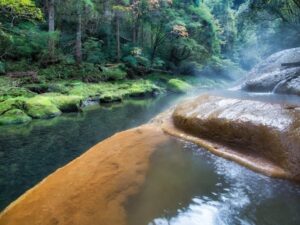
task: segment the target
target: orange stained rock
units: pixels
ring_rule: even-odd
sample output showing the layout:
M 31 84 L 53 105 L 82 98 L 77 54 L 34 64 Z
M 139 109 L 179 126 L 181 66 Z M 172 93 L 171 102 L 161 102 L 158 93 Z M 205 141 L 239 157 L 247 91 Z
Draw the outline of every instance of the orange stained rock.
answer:
M 138 128 L 119 133 L 111 137 L 96 145 L 79 157 L 49 176 L 14 202 L 0 214 L 0 225 L 54 225 L 58 224 L 63 225 L 124 225 L 126 217 L 123 205 L 128 197 L 137 192 L 139 187 L 143 181 L 151 153 L 167 140 L 168 137 L 158 128 L 153 125 L 145 125 Z

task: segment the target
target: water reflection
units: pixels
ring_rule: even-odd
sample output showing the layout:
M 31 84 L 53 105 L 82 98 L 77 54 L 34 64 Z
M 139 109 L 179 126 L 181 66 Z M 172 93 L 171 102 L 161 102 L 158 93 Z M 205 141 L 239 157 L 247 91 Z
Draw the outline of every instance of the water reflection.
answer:
M 0 210 L 2 209 L 24 192 L 33 186 L 58 168 L 69 162 L 100 141 L 115 133 L 144 123 L 160 112 L 175 102 L 179 97 L 175 95 L 167 95 L 156 98 L 127 100 L 121 104 L 106 105 L 104 108 L 96 105 L 85 108 L 83 113 L 70 113 L 48 120 L 35 120 L 28 124 L 9 126 L 0 126 Z
M 286 181 L 273 179 L 253 172 L 232 162 L 226 160 L 215 156 L 196 146 L 185 142 L 174 140 L 155 153 L 152 159 L 150 169 L 144 186 L 139 194 L 130 199 L 127 206 L 128 216 L 128 224 L 133 225 L 227 225 L 255 225 L 300 225 L 300 186 Z M 178 164 L 179 158 L 182 163 Z

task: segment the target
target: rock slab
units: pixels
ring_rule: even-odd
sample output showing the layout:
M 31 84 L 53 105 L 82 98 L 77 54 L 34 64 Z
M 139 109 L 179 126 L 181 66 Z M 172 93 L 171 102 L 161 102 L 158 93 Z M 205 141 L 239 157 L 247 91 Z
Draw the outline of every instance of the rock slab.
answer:
M 173 113 L 172 117 L 175 128 L 191 136 L 205 140 L 211 143 L 216 143 L 217 148 L 221 151 L 219 155 L 230 158 L 252 168 L 271 176 L 284 177 L 300 181 L 300 107 L 266 103 L 257 101 L 226 98 L 215 96 L 204 95 L 192 100 L 183 103 L 177 106 Z M 177 136 L 184 137 L 180 132 L 175 132 Z M 225 146 L 225 149 L 220 149 L 220 147 Z M 165 130 L 171 130 L 170 128 Z

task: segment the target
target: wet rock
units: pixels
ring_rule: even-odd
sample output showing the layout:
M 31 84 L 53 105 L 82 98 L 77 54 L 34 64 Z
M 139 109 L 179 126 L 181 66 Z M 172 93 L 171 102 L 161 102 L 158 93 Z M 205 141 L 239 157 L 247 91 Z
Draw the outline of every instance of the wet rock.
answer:
M 234 160 L 251 168 L 272 176 L 283 177 L 300 180 L 300 108 L 295 106 L 291 107 L 284 106 L 277 104 L 273 104 L 256 101 L 234 99 L 205 95 L 181 104 L 176 108 L 172 116 L 174 125 L 183 132 L 197 138 L 201 138 L 217 145 L 226 146 L 225 150 L 217 151 L 218 155 Z M 184 133 L 176 136 L 184 137 Z
M 12 109 L 8 111 L 1 115 L 0 116 L 0 125 L 4 125 L 17 124 L 26 123 L 31 121 L 32 119 L 32 118 L 26 115 L 22 110 L 18 109 Z
M 300 95 L 300 48 L 296 48 L 292 49 L 288 49 L 274 54 L 267 58 L 267 59 L 260 63 L 251 70 L 242 85 L 242 89 L 247 91 L 258 92 L 271 92 L 285 94 L 289 94 Z

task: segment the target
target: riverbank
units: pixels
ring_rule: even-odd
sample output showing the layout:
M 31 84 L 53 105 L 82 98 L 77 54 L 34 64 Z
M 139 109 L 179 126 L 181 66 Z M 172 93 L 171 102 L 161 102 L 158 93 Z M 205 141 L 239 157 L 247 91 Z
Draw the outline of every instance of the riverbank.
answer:
M 47 119 L 59 116 L 61 113 L 78 112 L 87 105 L 92 104 L 102 104 L 114 102 L 120 102 L 128 98 L 143 97 L 154 97 L 163 93 L 168 92 L 184 93 L 196 87 L 207 88 L 224 85 L 225 81 L 216 81 L 206 78 L 201 79 L 189 76 L 180 76 L 161 74 L 150 74 L 141 79 L 123 80 L 107 82 L 87 83 L 77 80 L 60 80 L 29 84 L 17 85 L 18 80 L 7 77 L 0 77 L 1 88 L 0 89 L 0 125 L 28 123 L 34 119 Z
M 111 225 L 121 225 L 126 224 L 126 215 L 123 206 L 128 197 L 136 193 L 143 182 L 149 163 L 149 159 L 153 152 L 157 149 L 170 138 L 159 128 L 153 124 L 149 124 L 140 127 L 116 134 L 93 147 L 85 153 L 67 165 L 53 173 L 33 188 L 28 191 L 13 203 L 0 214 L 0 224 L 36 224 L 51 225 L 60 223 L 78 225 L 92 224 Z

